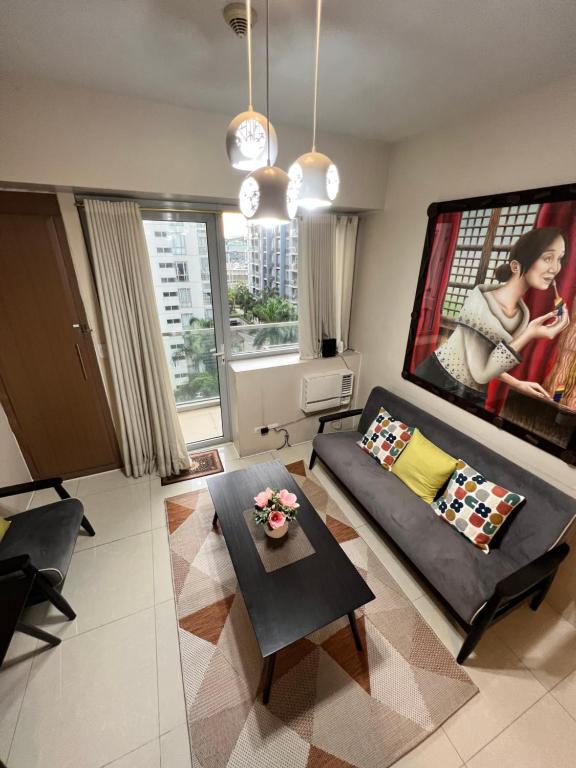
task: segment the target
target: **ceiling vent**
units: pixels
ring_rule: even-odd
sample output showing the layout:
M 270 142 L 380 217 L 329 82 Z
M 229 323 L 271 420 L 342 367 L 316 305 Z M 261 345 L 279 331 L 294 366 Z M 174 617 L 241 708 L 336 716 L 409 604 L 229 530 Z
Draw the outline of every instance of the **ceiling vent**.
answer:
M 227 5 L 223 10 L 223 15 L 227 24 L 234 32 L 238 37 L 243 38 L 247 32 L 247 22 L 246 7 L 245 3 L 235 2 Z M 252 27 L 255 25 L 257 18 L 256 10 L 252 7 L 251 11 L 252 23 Z

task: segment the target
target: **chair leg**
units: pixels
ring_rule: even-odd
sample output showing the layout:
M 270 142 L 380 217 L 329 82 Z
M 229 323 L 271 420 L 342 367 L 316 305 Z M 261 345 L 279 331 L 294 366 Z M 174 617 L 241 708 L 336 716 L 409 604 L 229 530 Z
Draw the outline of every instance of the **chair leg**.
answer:
M 76 614 L 65 598 L 55 589 L 51 585 L 42 573 L 38 572 L 36 576 L 36 584 L 50 602 L 64 614 L 69 620 L 73 620 L 76 618 Z
M 552 584 L 556 574 L 556 571 L 555 571 L 547 577 L 542 583 L 542 587 L 540 591 L 535 594 L 530 603 L 530 608 L 534 611 L 536 611 L 544 600 Z
M 317 455 L 315 450 L 313 450 L 311 455 L 309 464 L 309 468 L 311 471 L 315 463 Z
M 463 664 L 471 653 L 472 653 L 482 636 L 486 628 L 485 626 L 480 625 L 478 626 L 473 626 L 469 632 L 457 656 L 457 664 Z
M 47 643 L 52 646 L 58 646 L 61 642 L 61 638 L 57 637 L 38 628 L 19 622 L 16 625 L 16 630 Z
M 95 531 L 92 526 L 88 519 L 84 516 L 83 517 L 81 523 L 81 527 L 86 531 L 89 536 L 95 536 Z

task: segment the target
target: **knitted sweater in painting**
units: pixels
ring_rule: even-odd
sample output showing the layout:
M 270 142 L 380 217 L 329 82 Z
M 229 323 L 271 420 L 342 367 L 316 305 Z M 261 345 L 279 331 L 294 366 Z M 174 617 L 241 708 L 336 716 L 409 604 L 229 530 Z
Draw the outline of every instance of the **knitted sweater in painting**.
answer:
M 456 327 L 449 339 L 434 352 L 438 361 L 451 377 L 468 387 L 484 393 L 489 382 L 519 364 L 521 358 L 509 345 L 513 338 L 525 329 L 529 321 L 529 311 L 525 303 L 521 299 L 513 317 L 507 317 L 491 293 L 498 287 L 497 283 L 476 286 L 465 301 L 456 323 Z

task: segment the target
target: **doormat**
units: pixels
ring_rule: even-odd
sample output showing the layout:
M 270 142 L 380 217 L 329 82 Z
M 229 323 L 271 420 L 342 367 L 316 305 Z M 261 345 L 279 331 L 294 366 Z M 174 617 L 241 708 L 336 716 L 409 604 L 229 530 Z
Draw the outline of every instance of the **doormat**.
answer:
M 190 453 L 190 468 L 176 475 L 169 476 L 161 479 L 162 486 L 187 480 L 196 479 L 205 476 L 223 472 L 223 466 L 217 449 L 210 449 L 212 450 Z
M 268 707 L 261 702 L 263 662 L 222 534 L 211 524 L 214 510 L 208 490 L 201 489 L 165 500 L 178 624 L 181 663 L 193 765 L 203 768 L 268 768 L 288 765 L 292 768 L 387 768 L 433 733 L 442 723 L 476 694 L 478 690 L 464 669 L 460 667 L 339 507 L 307 471 L 302 461 L 288 466 L 289 471 L 377 597 L 356 612 L 365 654 L 357 654 L 346 616 L 279 652 Z

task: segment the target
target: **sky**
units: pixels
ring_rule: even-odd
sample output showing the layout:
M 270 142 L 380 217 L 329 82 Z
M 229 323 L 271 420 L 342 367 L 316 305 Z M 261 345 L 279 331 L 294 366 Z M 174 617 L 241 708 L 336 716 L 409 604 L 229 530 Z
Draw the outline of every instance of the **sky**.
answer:
M 223 217 L 224 235 L 226 239 L 231 238 L 245 237 L 247 233 L 247 223 L 245 218 L 241 213 L 229 212 L 224 212 Z

